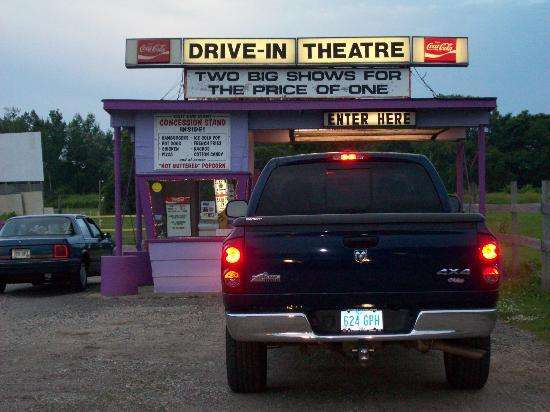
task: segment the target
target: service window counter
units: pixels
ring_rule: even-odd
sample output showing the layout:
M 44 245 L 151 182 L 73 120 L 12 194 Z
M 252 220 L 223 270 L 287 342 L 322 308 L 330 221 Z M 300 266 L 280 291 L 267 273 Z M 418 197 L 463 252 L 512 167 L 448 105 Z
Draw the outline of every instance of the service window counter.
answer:
M 146 247 L 149 253 L 155 292 L 217 292 L 221 290 L 219 275 L 222 242 L 233 228 L 225 213 L 226 204 L 233 199 L 248 199 L 251 179 L 247 130 L 246 117 L 224 113 L 142 113 L 135 122 L 136 176 L 140 200 L 147 231 Z

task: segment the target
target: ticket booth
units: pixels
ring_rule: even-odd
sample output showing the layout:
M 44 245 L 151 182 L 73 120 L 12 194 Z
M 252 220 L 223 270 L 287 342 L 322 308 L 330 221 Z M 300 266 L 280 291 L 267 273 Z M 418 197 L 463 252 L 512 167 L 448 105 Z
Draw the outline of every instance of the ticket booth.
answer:
M 137 225 L 136 253 L 150 264 L 155 292 L 218 292 L 222 287 L 219 279 L 221 246 L 232 225 L 223 212 L 227 202 L 233 199 L 248 199 L 251 191 L 254 162 L 254 145 L 258 143 L 341 142 L 344 150 L 347 142 L 403 140 L 410 141 L 456 141 L 456 195 L 463 199 L 464 145 L 468 129 L 476 129 L 478 148 L 478 177 L 480 212 L 484 213 L 485 197 L 485 128 L 489 122 L 489 114 L 496 106 L 496 98 L 411 98 L 411 65 L 464 66 L 468 65 L 467 38 L 403 37 L 372 37 L 367 38 L 270 39 L 128 39 L 126 46 L 126 67 L 131 68 L 183 67 L 185 72 L 184 100 L 146 100 L 108 99 L 103 101 L 104 109 L 110 114 L 114 135 L 115 195 L 115 228 L 116 256 L 105 261 L 102 283 L 119 282 L 123 292 L 125 279 L 131 284 L 133 276 L 124 259 L 122 247 L 120 160 L 120 135 L 123 128 L 129 130 L 134 139 Z M 145 226 L 146 237 L 142 239 L 141 221 Z

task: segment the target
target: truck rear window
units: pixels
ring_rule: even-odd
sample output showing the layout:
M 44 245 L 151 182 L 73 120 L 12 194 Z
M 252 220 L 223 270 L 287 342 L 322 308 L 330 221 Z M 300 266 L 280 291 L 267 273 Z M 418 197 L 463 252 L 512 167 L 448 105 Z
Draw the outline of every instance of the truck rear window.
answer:
M 343 214 L 356 213 L 413 213 L 442 212 L 442 207 L 433 183 L 425 169 L 420 164 L 404 162 L 368 162 L 349 165 L 322 162 L 281 166 L 273 170 L 262 193 L 257 210 L 256 215 L 270 216 L 279 215 Z

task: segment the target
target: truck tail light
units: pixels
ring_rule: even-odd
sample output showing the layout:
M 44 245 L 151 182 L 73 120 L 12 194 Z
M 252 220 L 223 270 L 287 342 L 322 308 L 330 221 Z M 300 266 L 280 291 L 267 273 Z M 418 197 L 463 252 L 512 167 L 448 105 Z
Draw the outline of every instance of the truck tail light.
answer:
M 53 246 L 53 257 L 56 258 L 68 258 L 69 256 L 69 248 L 67 245 L 61 244 L 56 244 L 54 245 Z
M 347 152 L 343 153 L 340 153 L 336 155 L 333 156 L 333 160 L 348 161 L 350 161 L 361 160 L 365 158 L 365 155 L 361 153 L 352 153 Z
M 491 235 L 484 235 L 479 236 L 478 240 L 478 244 L 479 256 L 482 262 L 495 262 L 498 260 L 500 253 L 500 249 L 497 240 Z
M 233 291 L 231 292 L 242 290 L 243 283 L 242 278 L 242 266 L 244 258 L 244 239 L 241 237 L 235 237 L 233 238 L 228 238 L 224 243 L 222 250 L 221 266 L 222 280 L 222 287 L 224 291 Z
M 499 245 L 495 237 L 489 234 L 480 234 L 478 237 L 478 255 L 480 263 L 481 278 L 486 285 L 493 286 L 497 285 L 500 279 L 501 275 L 499 267 L 499 262 L 501 253 Z
M 491 285 L 497 284 L 500 278 L 500 272 L 497 266 L 488 266 L 483 268 L 482 273 L 483 280 L 488 284 Z

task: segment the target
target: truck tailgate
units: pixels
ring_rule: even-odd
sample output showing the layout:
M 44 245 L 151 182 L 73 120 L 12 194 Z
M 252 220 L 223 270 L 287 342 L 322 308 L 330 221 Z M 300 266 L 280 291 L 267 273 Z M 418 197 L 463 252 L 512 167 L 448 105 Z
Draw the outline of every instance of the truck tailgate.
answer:
M 477 243 L 477 225 L 483 222 L 482 216 L 474 214 L 431 213 L 427 214 L 377 214 L 259 217 L 244 219 L 235 224 L 245 227 L 245 263 L 244 282 L 247 293 L 260 294 L 379 293 L 454 291 L 469 291 L 481 289 L 476 263 Z M 279 281 L 264 281 L 272 278 L 261 275 L 279 275 Z

